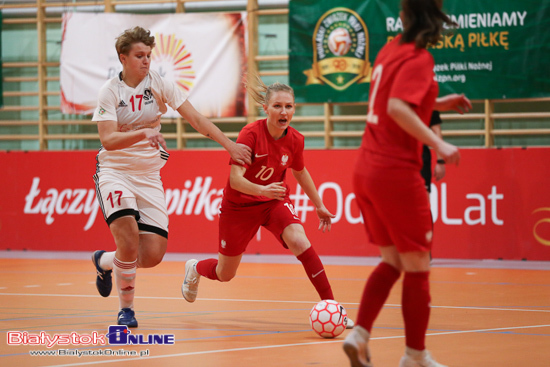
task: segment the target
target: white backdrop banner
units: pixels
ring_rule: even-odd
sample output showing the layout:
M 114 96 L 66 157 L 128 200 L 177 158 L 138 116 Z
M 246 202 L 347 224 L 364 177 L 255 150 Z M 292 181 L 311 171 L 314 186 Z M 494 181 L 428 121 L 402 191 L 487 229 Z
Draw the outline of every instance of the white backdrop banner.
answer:
M 149 29 L 155 37 L 156 46 L 153 50 L 151 68 L 167 79 L 172 80 L 185 92 L 196 109 L 206 116 L 211 117 L 241 116 L 246 115 L 246 92 L 242 84 L 242 76 L 247 67 L 246 46 L 247 36 L 246 13 L 171 14 L 153 15 L 113 14 L 99 13 L 95 14 L 71 12 L 63 14 L 63 24 L 60 77 L 61 101 L 62 112 L 73 114 L 92 114 L 96 106 L 99 89 L 109 79 L 117 75 L 122 69 L 115 48 L 116 39 L 124 30 L 138 26 Z M 176 112 L 169 109 L 167 117 L 177 116 Z

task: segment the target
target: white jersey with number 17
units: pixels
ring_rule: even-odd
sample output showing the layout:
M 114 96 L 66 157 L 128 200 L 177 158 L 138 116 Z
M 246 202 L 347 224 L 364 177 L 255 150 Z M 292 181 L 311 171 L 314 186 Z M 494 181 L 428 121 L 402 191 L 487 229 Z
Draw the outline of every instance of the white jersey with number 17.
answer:
M 94 113 L 92 121 L 116 121 L 118 130 L 122 132 L 134 131 L 145 128 L 150 128 L 160 131 L 160 120 L 162 113 L 159 107 L 159 102 L 164 109 L 164 102 L 175 110 L 181 106 L 187 98 L 183 91 L 174 83 L 163 79 L 156 71 L 151 71 L 136 88 L 130 87 L 118 76 L 105 83 L 99 92 L 98 105 Z M 116 170 L 146 172 L 158 171 L 164 164 L 168 156 L 164 150 L 151 147 L 145 139 L 124 149 L 108 151 L 101 147 L 97 157 L 98 163 L 98 172 L 112 169 Z M 162 102 L 156 101 L 153 91 L 157 96 Z

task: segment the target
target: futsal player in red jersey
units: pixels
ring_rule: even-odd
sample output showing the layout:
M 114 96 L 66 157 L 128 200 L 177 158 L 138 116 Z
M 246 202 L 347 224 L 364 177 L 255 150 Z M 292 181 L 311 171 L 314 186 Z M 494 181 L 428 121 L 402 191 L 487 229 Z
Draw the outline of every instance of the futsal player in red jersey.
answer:
M 429 253 L 432 242 L 432 228 L 429 201 L 420 172 L 422 143 L 432 147 L 447 164 L 458 164 L 460 157 L 458 149 L 435 135 L 428 127 L 432 111 L 456 110 L 461 113 L 471 108 L 471 103 L 465 96 L 455 94 L 438 98 L 438 85 L 434 78 L 434 59 L 426 49 L 428 44 L 436 44 L 440 37 L 444 25 L 457 26 L 442 10 L 442 0 L 401 0 L 402 11 L 400 15 L 404 29 L 403 33 L 382 48 L 374 63 L 370 87 L 369 106 L 365 130 L 353 179 L 354 190 L 360 207 L 369 241 L 380 248 L 382 260 L 369 277 L 362 296 L 355 327 L 347 336 L 343 346 L 352 366 L 372 366 L 368 344 L 374 322 L 385 302 L 392 287 L 403 272 L 402 311 L 405 327 L 406 350 L 399 367 L 444 367 L 433 359 L 425 347 L 425 339 L 430 313 L 430 298 L 429 283 L 430 261 Z
M 285 181 L 286 170 L 290 168 L 294 176 L 316 208 L 320 222 L 319 230 L 331 230 L 331 221 L 334 217 L 323 204 L 312 179 L 304 164 L 303 152 L 304 148 L 304 137 L 296 130 L 289 126 L 295 111 L 294 93 L 291 87 L 277 82 L 268 87 L 257 77 L 257 87 L 248 86 L 249 91 L 256 101 L 262 105 L 267 117 L 244 127 L 240 133 L 237 142 L 252 148 L 252 164 L 244 165 L 231 160 L 231 169 L 221 206 L 219 224 L 219 249 L 218 259 L 188 260 L 185 266 L 185 277 L 182 287 L 182 293 L 187 302 L 194 302 L 197 295 L 199 281 L 201 276 L 223 282 L 229 281 L 235 276 L 243 254 L 249 242 L 255 235 L 261 225 L 272 232 L 281 244 L 292 252 L 302 264 L 311 282 L 322 299 L 335 299 L 321 260 L 311 245 L 289 198 L 289 188 Z M 348 319 L 347 328 L 353 327 L 353 322 Z

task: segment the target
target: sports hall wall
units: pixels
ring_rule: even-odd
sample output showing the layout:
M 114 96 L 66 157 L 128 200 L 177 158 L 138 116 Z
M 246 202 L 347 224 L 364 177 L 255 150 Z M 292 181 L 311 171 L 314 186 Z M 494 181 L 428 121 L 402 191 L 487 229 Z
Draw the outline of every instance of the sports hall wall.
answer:
M 115 247 L 97 204 L 92 178 L 95 168 L 95 154 L 100 144 L 95 124 L 86 116 L 61 113 L 60 93 L 61 15 L 71 11 L 145 14 L 200 13 L 226 11 L 247 12 L 250 18 L 248 60 L 249 67 L 256 68 L 266 83 L 277 81 L 289 83 L 289 0 L 198 1 L 170 0 L 149 3 L 123 0 L 47 2 L 43 0 L 5 0 L 0 6 L 2 13 L 2 89 L 4 107 L 0 109 L 0 216 L 0 249 L 91 251 L 100 243 Z M 441 258 L 550 260 L 550 208 L 548 164 L 550 156 L 550 98 L 473 100 L 474 109 L 467 115 L 443 114 L 443 133 L 446 140 L 461 147 L 463 159 L 459 167 L 447 167 L 446 179 L 435 184 L 432 196 L 434 220 L 434 256 Z M 329 209 L 338 216 L 331 233 L 319 234 L 314 213 L 290 176 L 292 196 L 310 239 L 321 255 L 344 255 L 373 256 L 376 252 L 367 242 L 350 184 L 351 173 L 364 124 L 367 103 L 327 103 L 299 103 L 292 125 L 306 136 L 306 163 Z M 228 174 L 227 155 L 213 143 L 195 133 L 185 120 L 163 118 L 163 130 L 172 155 L 162 172 L 170 214 L 169 252 L 217 252 L 217 205 Z M 212 119 L 233 140 L 245 124 L 262 112 L 251 107 L 249 115 Z M 286 253 L 267 231 L 261 231 L 249 246 L 248 253 Z
M 283 0 L 155 0 L 150 2 L 130 0 L 76 0 L 55 2 L 43 0 L 5 0 L 0 3 L 2 18 L 1 48 L 2 58 L 2 82 L 4 107 L 0 109 L 0 150 L 68 150 L 97 149 L 99 142 L 96 128 L 89 116 L 61 113 L 60 78 L 60 64 L 63 14 L 74 12 L 93 14 L 107 13 L 122 14 L 205 14 L 215 12 L 245 12 L 250 20 L 248 32 L 248 68 L 257 70 L 265 82 L 289 82 L 289 0 Z M 449 142 L 465 147 L 550 146 L 550 98 L 510 99 L 475 99 L 473 110 L 467 115 L 444 114 L 443 134 Z M 306 148 L 355 148 L 360 144 L 367 102 L 347 103 L 333 103 L 328 100 L 324 103 L 299 103 L 292 123 L 306 138 Z M 182 119 L 163 119 L 163 129 L 169 147 L 173 149 L 200 148 L 217 148 L 216 144 L 198 134 Z M 234 138 L 245 124 L 261 113 L 259 109 L 249 108 L 249 115 L 212 119 L 230 138 Z M 293 0 L 294 3 L 342 4 L 335 0 L 320 2 L 308 0 Z M 350 4 L 360 2 L 356 0 L 347 0 Z M 540 17 L 542 23 L 549 17 Z M 513 6 L 513 1 L 508 1 L 508 6 Z

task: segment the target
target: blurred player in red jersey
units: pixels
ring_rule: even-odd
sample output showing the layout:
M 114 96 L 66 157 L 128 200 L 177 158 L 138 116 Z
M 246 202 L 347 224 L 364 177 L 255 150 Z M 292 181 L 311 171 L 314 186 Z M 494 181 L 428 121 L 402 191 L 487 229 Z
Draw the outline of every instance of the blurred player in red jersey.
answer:
M 393 286 L 403 272 L 402 312 L 405 326 L 406 350 L 399 367 L 443 367 L 432 359 L 425 347 L 425 338 L 430 312 L 430 299 L 429 282 L 430 262 L 429 253 L 432 242 L 432 227 L 429 201 L 420 172 L 422 165 L 421 152 L 423 143 L 435 149 L 436 153 L 448 164 L 458 164 L 460 157 L 457 147 L 445 142 L 430 130 L 428 126 L 433 111 L 455 110 L 461 113 L 471 108 L 471 102 L 464 96 L 455 94 L 438 98 L 438 85 L 434 78 L 434 59 L 426 49 L 428 44 L 435 44 L 440 39 L 444 24 L 457 26 L 442 10 L 442 0 L 401 0 L 402 11 L 400 15 L 404 29 L 403 33 L 383 47 L 377 56 L 373 67 L 366 127 L 353 179 L 354 189 L 364 221 L 369 240 L 380 248 L 382 261 L 374 270 L 367 281 L 361 301 L 355 327 L 344 341 L 344 349 L 350 360 L 352 366 L 372 366 L 368 345 L 372 327 Z
M 320 221 L 319 230 L 331 230 L 331 221 L 334 217 L 323 204 L 312 179 L 304 164 L 303 154 L 304 146 L 304 137 L 296 130 L 289 126 L 295 111 L 294 93 L 291 87 L 276 82 L 268 87 L 257 77 L 257 87 L 248 86 L 248 90 L 257 102 L 262 105 L 267 117 L 245 126 L 239 135 L 237 142 L 252 148 L 252 164 L 241 164 L 231 160 L 231 170 L 221 206 L 219 224 L 219 250 L 218 259 L 194 260 L 187 261 L 185 268 L 186 275 L 182 286 L 182 293 L 187 302 L 195 302 L 200 277 L 226 282 L 235 277 L 239 264 L 248 244 L 261 226 L 272 232 L 282 245 L 290 250 L 303 265 L 305 270 L 321 299 L 335 299 L 321 260 L 308 240 L 300 220 L 297 216 L 289 197 L 289 188 L 285 181 L 286 172 L 289 167 L 296 179 L 315 206 Z M 353 322 L 348 320 L 348 328 L 353 327 Z

